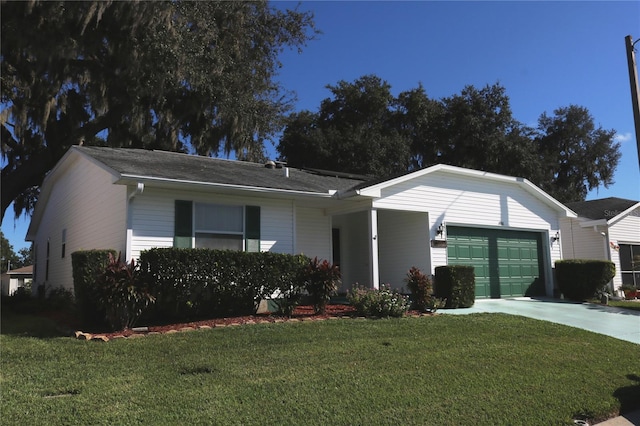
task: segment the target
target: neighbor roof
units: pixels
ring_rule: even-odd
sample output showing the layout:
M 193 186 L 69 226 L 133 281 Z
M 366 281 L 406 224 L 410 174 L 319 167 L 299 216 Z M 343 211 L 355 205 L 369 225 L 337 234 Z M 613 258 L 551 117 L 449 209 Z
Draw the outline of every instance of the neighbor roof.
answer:
M 609 221 L 613 219 L 639 203 L 638 201 L 612 197 L 600 199 L 587 201 L 565 203 L 567 206 L 574 211 L 581 217 L 582 217 L 594 220 L 605 220 Z
M 33 265 L 28 265 L 30 266 L 26 266 L 7 271 L 8 276 L 9 275 L 32 275 L 33 271 Z
M 361 183 L 362 179 L 347 177 L 343 174 L 312 171 L 288 168 L 289 176 L 285 177 L 285 171 L 281 168 L 277 169 L 267 168 L 264 164 L 199 156 L 163 151 L 123 148 L 75 146 L 71 148 L 93 158 L 119 174 L 123 178 L 152 178 L 165 180 L 229 185 L 234 186 L 263 188 L 316 193 L 324 193 L 348 189 Z

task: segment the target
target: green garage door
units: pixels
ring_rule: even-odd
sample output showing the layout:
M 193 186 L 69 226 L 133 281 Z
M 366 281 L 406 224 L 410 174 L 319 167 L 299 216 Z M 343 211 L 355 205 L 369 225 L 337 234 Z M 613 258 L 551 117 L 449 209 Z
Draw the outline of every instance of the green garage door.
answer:
M 474 265 L 476 278 L 476 298 L 494 298 L 520 296 L 533 296 L 545 294 L 544 278 L 542 259 L 541 233 L 490 229 L 458 227 L 447 226 L 448 264 Z

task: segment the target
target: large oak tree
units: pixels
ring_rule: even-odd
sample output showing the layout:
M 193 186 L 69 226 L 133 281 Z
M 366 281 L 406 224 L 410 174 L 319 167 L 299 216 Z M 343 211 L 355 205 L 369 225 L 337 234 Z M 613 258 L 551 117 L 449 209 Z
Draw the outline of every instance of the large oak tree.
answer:
M 277 149 L 281 156 L 292 166 L 337 171 L 374 176 L 384 176 L 395 173 L 399 170 L 406 170 L 410 163 L 409 148 L 410 141 L 399 128 L 396 102 L 390 91 L 390 85 L 376 76 L 364 76 L 352 83 L 341 81 L 335 86 L 327 86 L 333 96 L 322 100 L 318 114 L 307 111 L 292 114 Z
M 615 131 L 595 126 L 593 118 L 586 108 L 573 105 L 557 109 L 552 117 L 542 113 L 536 129 L 523 125 L 513 117 L 506 89 L 499 84 L 488 85 L 480 89 L 468 85 L 460 93 L 441 99 L 429 99 L 422 85 L 393 97 L 390 85 L 370 74 L 351 83 L 340 81 L 337 86 L 328 86 L 334 97 L 323 100 L 317 112 L 303 111 L 291 115 L 278 148 L 281 158 L 297 166 L 324 168 L 345 172 L 358 172 L 383 177 L 439 163 L 527 178 L 562 202 L 584 200 L 588 191 L 601 185 L 610 186 L 620 157 L 619 145 L 614 141 Z
M 266 1 L 194 1 L 129 2 L 104 1 L 86 2 L 2 1 L 1 6 L 2 19 L 1 42 L 1 102 L 0 125 L 3 160 L 1 198 L 2 217 L 13 200 L 16 215 L 32 209 L 43 178 L 71 145 L 82 143 L 126 147 L 158 148 L 207 155 L 235 152 L 242 159 L 258 159 L 263 156 L 263 143 L 281 130 L 284 116 L 290 109 L 292 98 L 273 79 L 280 65 L 278 55 L 285 47 L 301 48 L 315 33 L 311 14 L 271 8 Z

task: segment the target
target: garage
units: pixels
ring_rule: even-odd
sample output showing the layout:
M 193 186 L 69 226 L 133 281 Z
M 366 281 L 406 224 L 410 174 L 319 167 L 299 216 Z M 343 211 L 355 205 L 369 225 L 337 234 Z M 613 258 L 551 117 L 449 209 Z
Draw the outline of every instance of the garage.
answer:
M 492 298 L 545 295 L 545 290 L 542 245 L 542 233 L 522 231 L 454 226 L 447 226 L 447 256 L 448 264 L 454 264 L 474 266 L 476 278 L 476 298 Z

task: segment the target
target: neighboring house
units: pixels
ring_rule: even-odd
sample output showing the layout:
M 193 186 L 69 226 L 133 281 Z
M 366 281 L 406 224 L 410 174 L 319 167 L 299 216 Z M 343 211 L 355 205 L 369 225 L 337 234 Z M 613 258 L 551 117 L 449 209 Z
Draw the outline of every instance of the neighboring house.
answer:
M 632 200 L 611 197 L 602 199 L 580 202 L 567 203 L 568 207 L 578 214 L 578 218 L 569 218 L 561 220 L 562 247 L 565 258 L 575 258 L 610 260 L 616 265 L 616 274 L 612 282 L 613 289 L 617 290 L 622 284 L 630 284 L 640 287 L 640 202 Z
M 1 281 L 1 293 L 3 296 L 12 295 L 21 287 L 30 287 L 32 280 L 32 276 L 33 266 L 27 266 L 8 271 L 2 274 Z
M 376 288 L 383 282 L 402 289 L 407 272 L 413 265 L 431 274 L 436 266 L 450 264 L 473 264 L 476 268 L 478 297 L 500 297 L 553 294 L 552 264 L 563 255 L 556 239 L 561 218 L 575 217 L 574 213 L 525 179 L 442 165 L 437 165 L 390 179 L 369 182 L 347 174 L 299 169 L 157 151 L 75 146 L 68 152 L 45 178 L 26 238 L 33 242 L 36 262 L 34 283 L 72 288 L 71 253 L 77 250 L 112 248 L 121 251 L 127 259 L 138 258 L 141 251 L 153 247 L 205 247 L 298 254 L 329 260 L 339 265 L 343 275 L 343 292 L 357 283 Z

